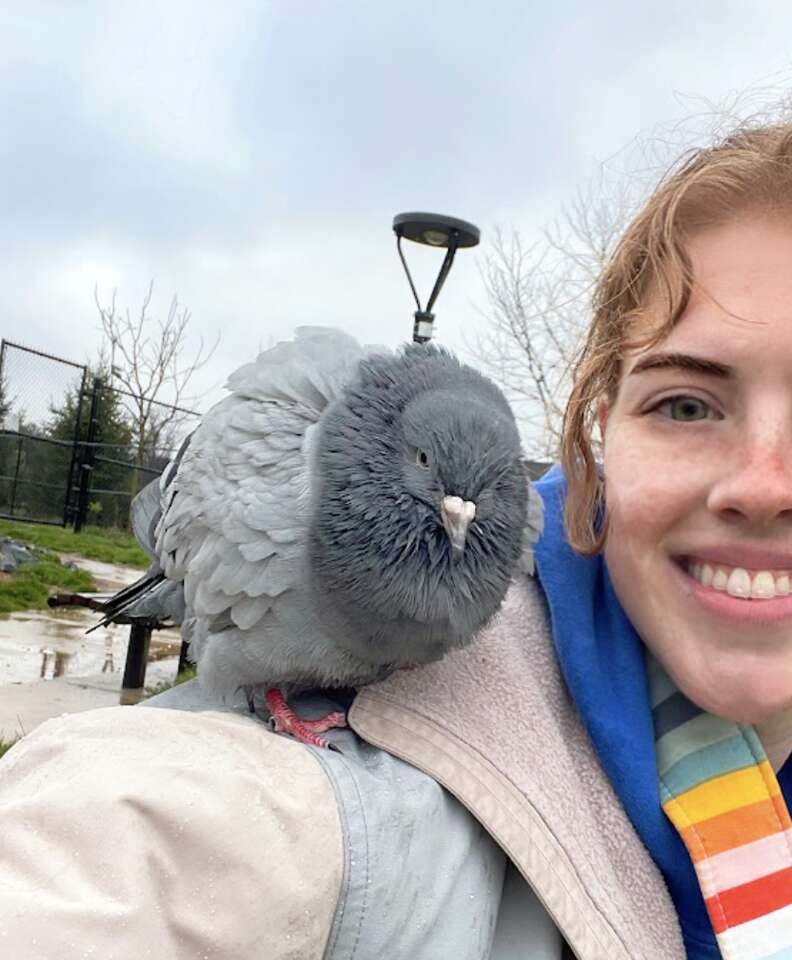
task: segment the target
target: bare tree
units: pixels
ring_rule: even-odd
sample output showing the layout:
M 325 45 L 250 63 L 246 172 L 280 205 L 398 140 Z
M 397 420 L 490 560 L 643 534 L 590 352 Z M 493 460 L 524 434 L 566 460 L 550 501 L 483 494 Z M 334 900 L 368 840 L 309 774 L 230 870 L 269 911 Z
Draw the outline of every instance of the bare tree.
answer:
M 156 319 L 149 313 L 153 292 L 152 280 L 137 315 L 133 316 L 128 309 L 122 311 L 117 308 L 115 289 L 108 304 L 102 304 L 96 287 L 94 297 L 109 350 L 111 374 L 115 388 L 120 387 L 123 404 L 132 425 L 135 462 L 139 468 L 172 445 L 176 431 L 192 411 L 185 409 L 195 401 L 187 392 L 193 377 L 211 358 L 219 342 L 219 336 L 213 345 L 207 349 L 202 338 L 197 350 L 190 359 L 184 359 L 186 333 L 191 316 L 189 309 L 181 306 L 174 294 L 165 319 Z
M 488 304 L 480 311 L 487 323 L 469 348 L 481 365 L 503 386 L 522 425 L 527 452 L 537 458 L 554 458 L 557 454 L 562 414 L 568 392 L 570 367 L 588 323 L 591 292 L 595 281 L 633 208 L 633 198 L 625 189 L 609 192 L 601 179 L 578 193 L 573 202 L 563 209 L 561 216 L 531 244 L 526 244 L 518 231 L 505 234 L 498 229 L 489 252 L 479 266 Z

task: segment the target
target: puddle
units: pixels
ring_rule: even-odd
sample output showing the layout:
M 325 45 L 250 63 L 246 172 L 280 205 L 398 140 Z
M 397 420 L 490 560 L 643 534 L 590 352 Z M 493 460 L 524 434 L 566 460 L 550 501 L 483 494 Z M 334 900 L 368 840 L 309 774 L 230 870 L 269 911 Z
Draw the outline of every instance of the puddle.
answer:
M 97 612 L 77 607 L 62 607 L 45 610 L 21 611 L 0 616 L 0 685 L 66 676 L 78 677 L 123 672 L 130 628 L 127 624 L 102 627 L 87 635 L 86 631 L 96 624 L 101 617 Z M 134 581 L 141 574 L 140 570 L 64 555 L 64 559 L 73 559 L 76 564 L 92 573 L 100 592 L 113 592 Z M 153 632 L 149 652 L 149 663 L 178 655 L 181 642 L 178 627 Z
M 0 616 L 0 684 L 31 681 L 62 676 L 86 676 L 123 671 L 130 629 L 128 625 L 103 626 L 87 636 L 85 632 L 97 622 L 98 616 L 94 611 L 73 607 L 53 609 L 51 613 L 43 611 L 23 611 Z M 149 652 L 149 662 L 178 656 L 181 641 L 177 627 L 153 632 Z

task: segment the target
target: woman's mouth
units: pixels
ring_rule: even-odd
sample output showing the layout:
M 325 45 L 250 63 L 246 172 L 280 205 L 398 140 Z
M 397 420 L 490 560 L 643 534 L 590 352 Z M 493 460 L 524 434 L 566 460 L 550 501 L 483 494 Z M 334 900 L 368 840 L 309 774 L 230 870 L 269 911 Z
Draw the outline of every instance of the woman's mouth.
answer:
M 701 585 L 740 599 L 763 600 L 789 596 L 792 591 L 790 583 L 791 572 L 787 570 L 751 570 L 741 567 L 707 563 L 689 557 L 686 564 L 687 572 Z
M 747 625 L 770 625 L 789 622 L 792 617 L 792 569 L 750 569 L 717 562 L 706 562 L 692 555 L 682 560 L 676 567 L 683 579 L 682 586 L 684 591 L 701 606 L 720 619 Z

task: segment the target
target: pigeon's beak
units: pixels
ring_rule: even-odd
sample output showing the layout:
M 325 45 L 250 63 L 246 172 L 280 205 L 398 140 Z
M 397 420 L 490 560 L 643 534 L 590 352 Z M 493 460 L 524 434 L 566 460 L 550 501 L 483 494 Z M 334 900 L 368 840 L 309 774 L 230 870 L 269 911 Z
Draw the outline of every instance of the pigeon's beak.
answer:
M 448 536 L 451 543 L 453 561 L 457 562 L 463 555 L 468 528 L 476 513 L 476 505 L 471 501 L 463 501 L 459 496 L 446 496 L 442 499 L 440 512 L 442 524 Z

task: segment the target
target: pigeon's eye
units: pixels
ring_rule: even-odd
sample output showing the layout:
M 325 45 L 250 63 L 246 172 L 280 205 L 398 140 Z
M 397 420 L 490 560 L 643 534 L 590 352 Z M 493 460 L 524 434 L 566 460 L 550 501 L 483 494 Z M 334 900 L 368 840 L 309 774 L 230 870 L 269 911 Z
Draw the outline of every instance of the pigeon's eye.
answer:
M 416 464 L 420 467 L 424 469 L 428 469 L 430 465 L 430 462 L 428 454 L 421 450 L 418 450 L 416 454 Z

